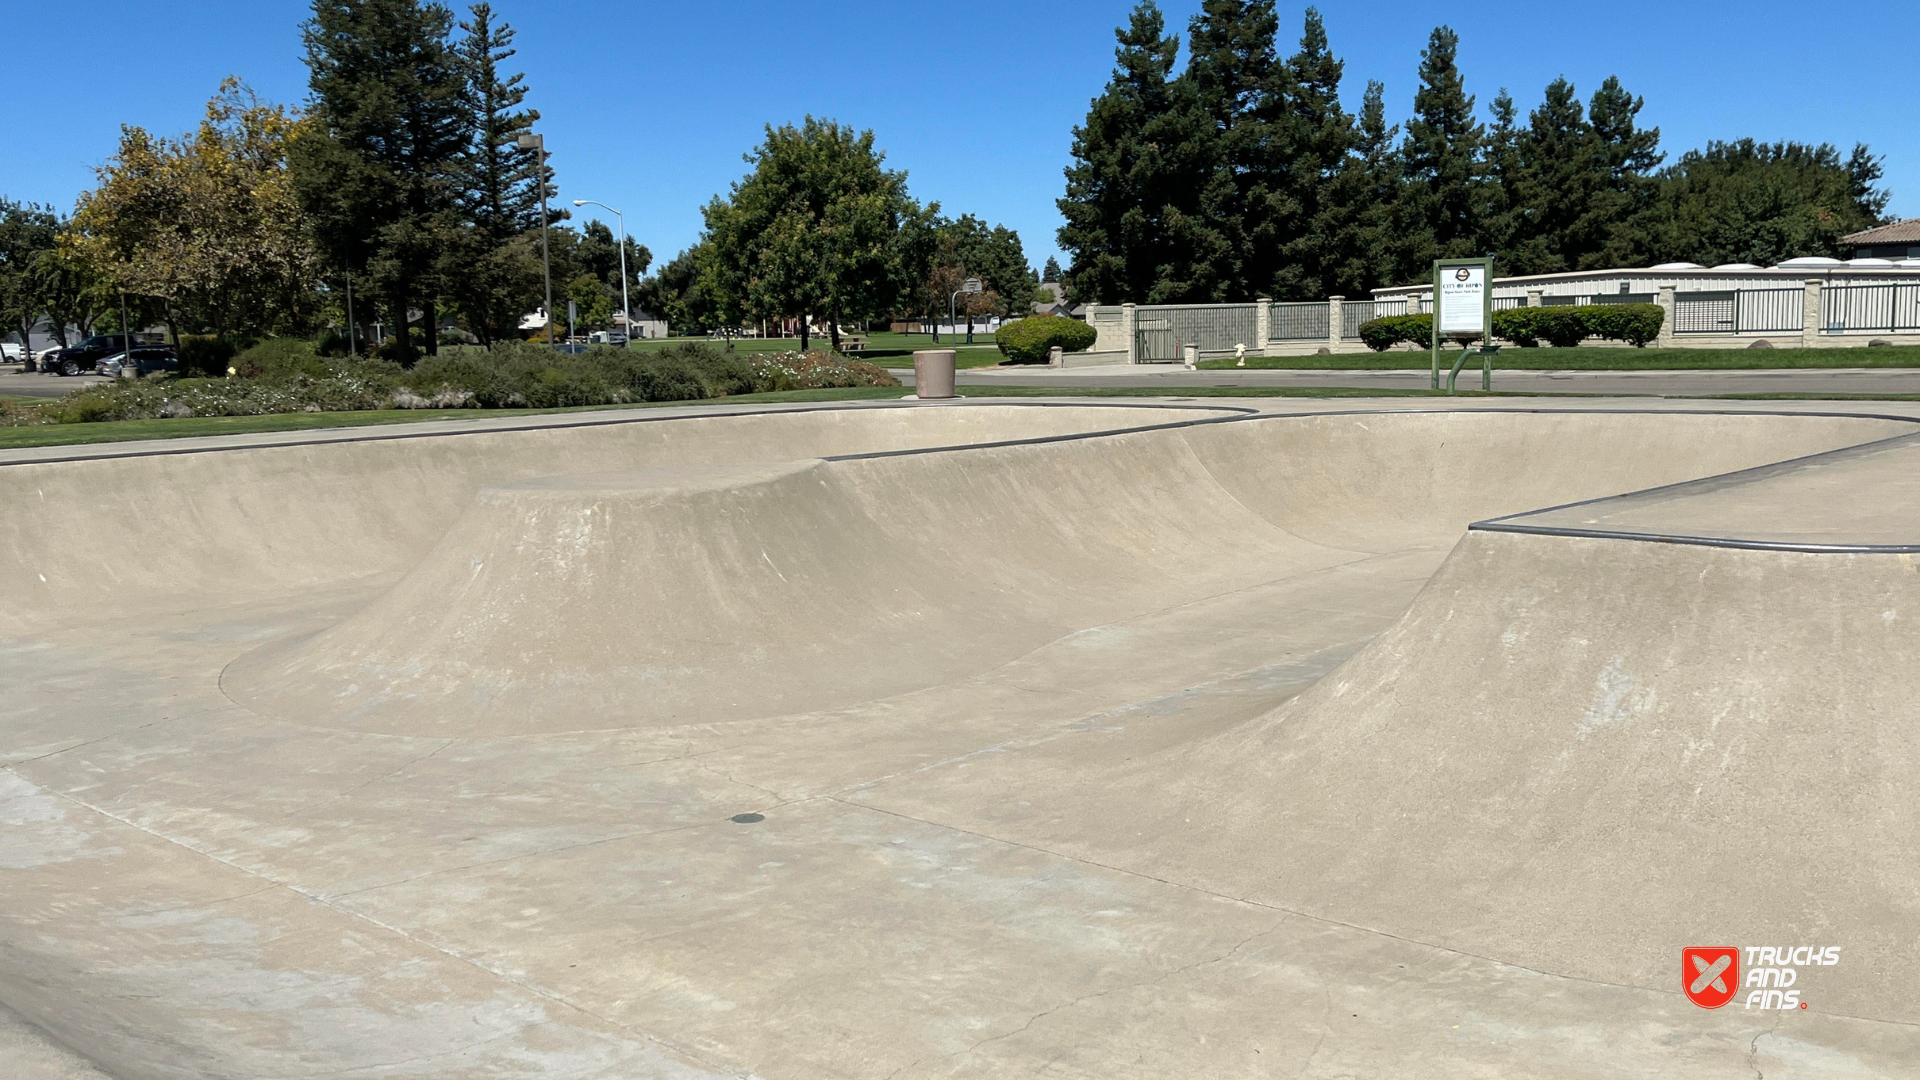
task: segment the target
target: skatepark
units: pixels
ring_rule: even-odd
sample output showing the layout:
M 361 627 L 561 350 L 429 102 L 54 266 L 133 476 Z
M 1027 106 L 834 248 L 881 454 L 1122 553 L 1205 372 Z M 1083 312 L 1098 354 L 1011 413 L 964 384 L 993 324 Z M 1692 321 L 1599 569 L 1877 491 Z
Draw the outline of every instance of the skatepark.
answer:
M 1901 1077 L 1920 1069 L 1915 660 L 1920 658 L 1920 410 L 1907 403 L 1272 398 L 705 406 L 13 451 L 0 455 L 0 999 L 0 1042 L 45 1076 L 149 1078 L 740 1077 Z M 1800 969 L 1800 1009 L 1699 1008 L 1682 994 L 1683 947 L 1840 946 L 1841 963 Z

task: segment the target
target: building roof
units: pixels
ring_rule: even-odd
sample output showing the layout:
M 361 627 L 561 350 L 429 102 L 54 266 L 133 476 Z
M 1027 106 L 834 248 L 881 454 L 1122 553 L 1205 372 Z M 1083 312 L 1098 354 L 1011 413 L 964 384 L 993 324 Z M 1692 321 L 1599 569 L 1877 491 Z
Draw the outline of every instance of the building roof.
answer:
M 1920 217 L 1899 221 L 1843 236 L 1841 242 L 1851 245 L 1892 244 L 1905 243 L 1920 243 Z

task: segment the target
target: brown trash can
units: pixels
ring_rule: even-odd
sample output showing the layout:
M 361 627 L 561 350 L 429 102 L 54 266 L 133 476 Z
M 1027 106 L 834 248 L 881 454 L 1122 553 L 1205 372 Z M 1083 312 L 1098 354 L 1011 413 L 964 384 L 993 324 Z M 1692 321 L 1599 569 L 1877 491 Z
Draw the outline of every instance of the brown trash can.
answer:
M 915 396 L 920 399 L 945 398 L 955 398 L 955 382 L 956 350 L 922 350 L 914 352 Z

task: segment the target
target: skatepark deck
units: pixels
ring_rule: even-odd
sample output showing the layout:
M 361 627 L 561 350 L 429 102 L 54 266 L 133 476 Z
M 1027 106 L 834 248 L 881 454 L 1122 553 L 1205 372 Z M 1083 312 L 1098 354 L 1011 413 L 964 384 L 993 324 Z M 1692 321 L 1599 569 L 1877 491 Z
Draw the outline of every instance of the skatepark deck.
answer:
M 200 1077 L 423 1077 L 1904 1076 L 1918 1063 L 1915 831 L 1913 420 L 1833 410 L 1395 409 L 938 404 L 667 413 L 587 424 L 110 448 L 0 462 L 0 589 L 0 1002 L 119 1080 Z M 1843 946 L 1842 964 L 1805 970 L 1806 1011 L 1700 1010 L 1680 994 L 1679 949 L 1725 943 Z

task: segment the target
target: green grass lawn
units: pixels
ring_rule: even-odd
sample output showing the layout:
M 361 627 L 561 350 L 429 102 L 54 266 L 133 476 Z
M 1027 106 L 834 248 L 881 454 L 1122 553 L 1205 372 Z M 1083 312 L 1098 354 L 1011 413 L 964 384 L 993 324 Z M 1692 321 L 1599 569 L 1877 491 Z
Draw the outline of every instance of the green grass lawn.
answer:
M 1671 370 L 1920 367 L 1920 345 L 1870 348 L 1683 349 L 1573 348 L 1502 349 L 1493 362 L 1497 370 Z M 1247 358 L 1247 367 L 1332 370 L 1427 370 L 1432 362 L 1428 352 L 1391 351 L 1382 353 Z M 1199 366 L 1205 369 L 1231 369 L 1237 365 L 1233 358 L 1203 361 Z M 1456 351 L 1443 352 L 1442 370 L 1449 368 Z M 1478 359 L 1468 359 L 1468 368 L 1478 368 Z

